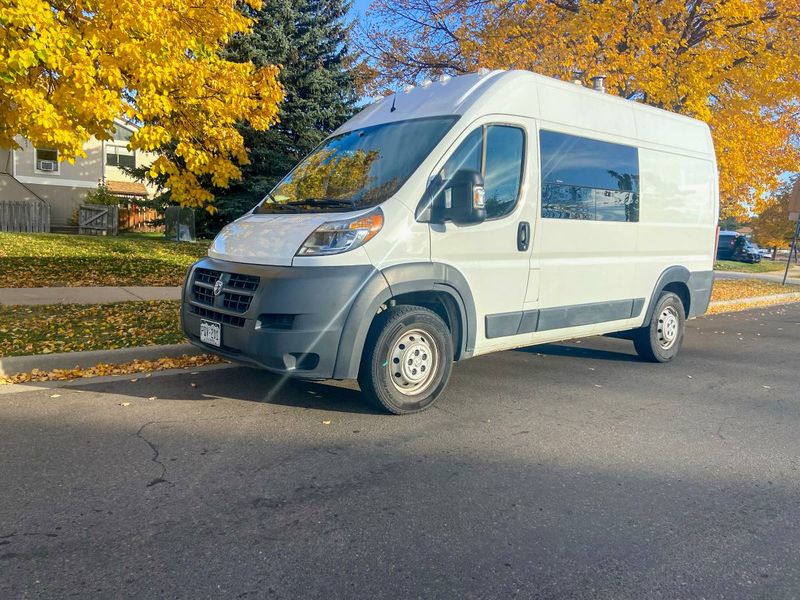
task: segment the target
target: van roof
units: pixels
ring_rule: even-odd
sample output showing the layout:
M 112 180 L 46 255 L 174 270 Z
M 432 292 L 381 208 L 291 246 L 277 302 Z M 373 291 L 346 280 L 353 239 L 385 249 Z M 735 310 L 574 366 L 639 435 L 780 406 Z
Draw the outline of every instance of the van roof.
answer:
M 701 121 L 585 87 L 522 70 L 483 71 L 477 73 L 425 82 L 418 86 L 405 88 L 370 105 L 342 126 L 336 133 L 394 121 L 449 115 L 476 117 L 488 114 L 503 114 L 523 116 L 540 120 L 543 126 L 562 124 L 574 129 L 604 134 L 618 138 L 627 138 L 632 142 L 644 141 L 713 156 L 713 146 L 708 126 Z

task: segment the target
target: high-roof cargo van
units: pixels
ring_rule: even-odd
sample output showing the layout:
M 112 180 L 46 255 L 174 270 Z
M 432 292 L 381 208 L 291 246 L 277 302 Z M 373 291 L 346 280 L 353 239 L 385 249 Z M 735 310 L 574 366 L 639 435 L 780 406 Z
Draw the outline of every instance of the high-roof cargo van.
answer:
M 344 124 L 298 165 L 252 210 L 223 229 L 212 243 L 207 256 L 189 270 L 183 292 L 182 323 L 191 342 L 230 359 L 288 376 L 309 379 L 358 379 L 363 392 L 393 414 L 413 413 L 429 407 L 445 389 L 454 362 L 492 352 L 585 336 L 625 332 L 645 360 L 668 363 L 682 347 L 685 320 L 706 312 L 712 288 L 718 209 L 717 169 L 710 131 L 705 123 L 587 88 L 522 71 L 492 71 L 429 82 L 375 102 Z

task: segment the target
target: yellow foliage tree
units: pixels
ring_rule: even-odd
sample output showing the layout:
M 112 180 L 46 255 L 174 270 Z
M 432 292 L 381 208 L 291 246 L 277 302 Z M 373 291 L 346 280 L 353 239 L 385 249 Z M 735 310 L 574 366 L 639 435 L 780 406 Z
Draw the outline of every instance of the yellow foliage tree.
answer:
M 764 198 L 778 187 L 780 173 L 800 170 L 800 2 L 796 0 L 591 0 L 517 0 L 505 1 L 427 0 L 377 0 L 372 9 L 365 50 L 389 77 L 409 80 L 424 74 L 469 72 L 479 67 L 526 69 L 567 80 L 578 69 L 588 76 L 603 73 L 610 93 L 705 120 L 712 128 L 718 156 L 723 216 L 741 216 L 764 208 Z
M 248 162 L 242 138 L 233 125 L 246 120 L 256 129 L 266 129 L 277 119 L 277 107 L 283 96 L 276 65 L 258 69 L 249 63 L 232 63 L 221 58 L 219 52 L 232 35 L 247 32 L 252 22 L 229 0 L 74 0 L 0 0 L 0 147 L 14 148 L 20 135 L 38 146 L 58 149 L 60 158 L 71 160 L 84 155 L 83 145 L 91 135 L 108 140 L 115 117 L 125 117 L 143 125 L 130 139 L 131 148 L 148 151 L 170 147 L 171 153 L 162 155 L 153 163 L 149 176 L 166 182 L 174 199 L 188 206 L 207 206 L 214 197 L 198 185 L 200 178 L 208 178 L 216 187 L 224 187 L 241 174 L 238 166 Z M 250 7 L 257 8 L 261 0 L 245 0 Z

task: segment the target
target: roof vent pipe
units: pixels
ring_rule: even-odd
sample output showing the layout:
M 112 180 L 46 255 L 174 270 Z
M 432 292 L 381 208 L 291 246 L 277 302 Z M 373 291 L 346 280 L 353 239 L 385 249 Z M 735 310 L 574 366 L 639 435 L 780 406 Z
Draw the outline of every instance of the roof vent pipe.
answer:
M 583 86 L 583 78 L 584 72 L 580 69 L 574 69 L 572 72 L 572 82 L 577 85 Z
M 605 75 L 598 75 L 591 78 L 592 86 L 593 89 L 602 93 L 606 92 L 605 84 L 604 84 L 606 77 Z

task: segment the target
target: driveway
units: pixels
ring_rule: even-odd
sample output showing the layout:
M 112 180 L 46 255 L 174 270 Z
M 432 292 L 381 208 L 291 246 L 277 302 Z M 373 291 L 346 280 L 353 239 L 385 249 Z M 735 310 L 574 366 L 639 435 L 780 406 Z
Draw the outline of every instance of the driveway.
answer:
M 0 394 L 0 598 L 611 598 L 798 598 L 800 583 L 800 304 L 691 321 L 682 356 L 669 366 L 638 362 L 629 342 L 605 337 L 480 357 L 455 366 L 449 390 L 434 410 L 408 417 L 390 417 L 369 408 L 348 384 L 285 383 L 270 375 L 239 367 L 143 376 Z

